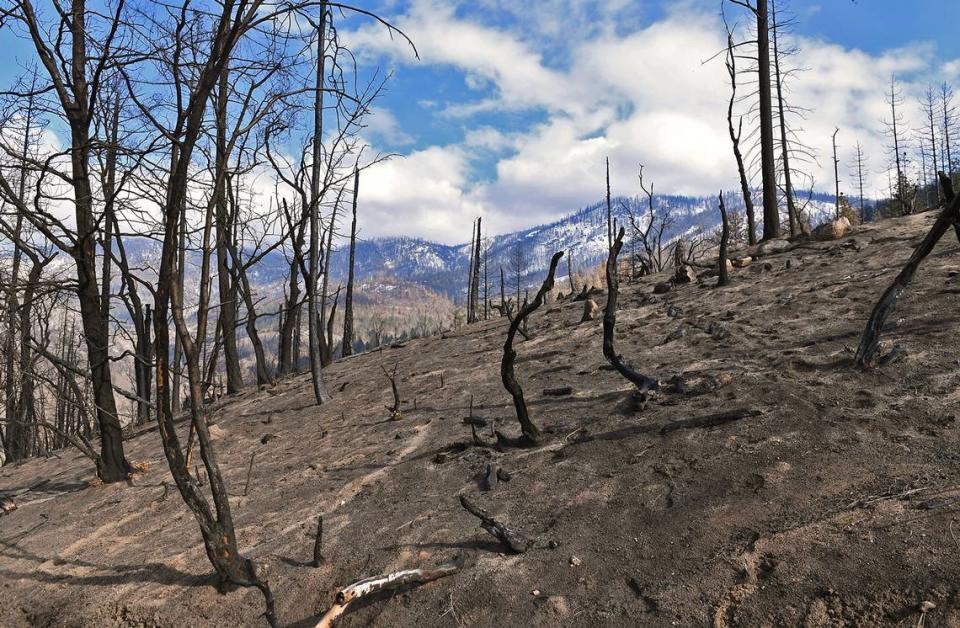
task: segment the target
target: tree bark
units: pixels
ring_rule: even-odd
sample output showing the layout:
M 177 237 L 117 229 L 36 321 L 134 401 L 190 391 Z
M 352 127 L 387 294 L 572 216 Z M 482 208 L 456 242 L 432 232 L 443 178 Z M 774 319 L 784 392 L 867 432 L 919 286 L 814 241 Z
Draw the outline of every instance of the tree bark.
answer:
M 773 130 L 769 28 L 769 20 L 767 0 L 757 0 L 756 10 L 758 43 L 758 84 L 761 143 L 761 160 L 763 195 L 764 224 L 763 229 L 763 240 L 779 237 L 780 233 L 779 211 L 777 201 L 777 188 Z
M 349 257 L 348 278 L 344 306 L 344 317 L 342 347 L 341 356 L 346 357 L 353 354 L 354 331 L 353 326 L 353 300 L 355 265 L 356 239 L 357 210 L 360 176 L 360 170 L 358 165 L 354 173 L 354 182 Z
M 315 400 L 319 406 L 331 399 L 323 380 L 322 370 L 321 339 L 324 330 L 319 326 L 318 309 L 318 295 L 320 232 L 320 187 L 323 122 L 323 92 L 325 67 L 327 6 L 325 1 L 320 2 L 320 16 L 317 41 L 317 61 L 314 110 L 314 121 L 312 151 L 312 163 L 310 189 L 310 238 L 308 296 L 308 325 L 311 378 Z

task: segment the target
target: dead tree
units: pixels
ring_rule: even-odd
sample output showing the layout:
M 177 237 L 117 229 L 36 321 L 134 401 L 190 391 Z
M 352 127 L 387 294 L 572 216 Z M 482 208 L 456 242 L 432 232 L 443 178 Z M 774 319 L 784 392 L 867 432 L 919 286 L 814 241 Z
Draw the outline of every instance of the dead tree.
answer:
M 893 174 L 895 178 L 892 191 L 893 202 L 898 211 L 897 215 L 909 214 L 912 203 L 910 199 L 910 184 L 904 172 L 902 150 L 902 137 L 904 118 L 901 110 L 903 105 L 903 97 L 897 86 L 895 76 L 891 76 L 890 91 L 887 97 L 887 102 L 890 108 L 891 114 L 889 121 L 884 121 L 885 131 L 890 143 L 888 150 L 892 155 L 895 169 Z
M 387 410 L 391 413 L 390 420 L 398 420 L 402 419 L 401 404 L 401 400 L 396 379 L 396 375 L 399 363 L 395 363 L 392 372 L 388 372 L 381 364 L 381 369 L 389 381 L 390 382 L 393 398 L 393 406 L 385 406 Z
M 788 139 L 787 116 L 787 109 L 784 96 L 784 86 L 788 71 L 781 70 L 781 57 L 792 53 L 781 49 L 778 35 L 787 22 L 781 23 L 777 17 L 776 0 L 770 0 L 772 23 L 774 75 L 777 101 L 780 139 L 782 170 L 784 178 L 784 186 L 783 190 L 788 210 L 788 217 L 791 237 L 804 232 L 805 230 L 796 201 L 793 183 L 793 173 L 790 163 L 792 156 L 792 150 Z
M 936 184 L 936 173 L 941 170 L 938 158 L 936 128 L 936 100 L 932 85 L 928 85 L 924 99 L 920 102 L 927 124 L 927 136 L 921 139 L 921 147 L 925 142 L 929 142 L 931 153 L 933 171 L 935 176 L 932 178 L 936 189 L 938 206 L 943 199 L 941 193 L 940 186 Z M 928 179 L 929 174 L 924 167 L 923 176 L 923 187 L 926 188 L 930 179 Z M 949 170 L 944 166 L 943 171 Z
M 354 321 L 353 304 L 356 242 L 357 204 L 359 190 L 360 174 L 359 164 L 355 167 L 354 176 L 352 211 L 348 267 L 348 276 L 344 306 L 344 313 L 343 334 L 341 356 L 346 357 L 352 355 L 353 351 L 354 334 L 353 325 Z
M 327 52 L 327 26 L 328 8 L 325 1 L 321 1 L 319 24 L 317 28 L 317 53 L 312 150 L 312 163 L 310 179 L 309 218 L 309 275 L 307 283 L 309 352 L 312 385 L 316 403 L 321 406 L 331 398 L 323 381 L 322 368 L 321 338 L 323 331 L 320 325 L 318 306 L 318 284 L 320 268 L 320 234 L 321 167 L 322 153 L 325 64 Z
M 721 236 L 719 247 L 718 268 L 719 269 L 717 286 L 722 287 L 729 284 L 728 259 L 729 225 L 729 221 L 727 211 L 724 202 L 722 189 L 718 197 L 719 203 L 719 209 L 722 221 Z
M 518 421 L 521 427 L 522 437 L 519 444 L 533 445 L 540 439 L 540 432 L 534 423 L 530 420 L 522 389 L 515 375 L 514 365 L 517 355 L 513 346 L 515 337 L 524 321 L 543 304 L 546 296 L 554 288 L 554 279 L 557 266 L 564 252 L 558 251 L 552 258 L 546 278 L 532 301 L 525 304 L 511 320 L 505 342 L 501 364 L 501 377 L 504 387 L 512 397 Z
M 643 218 L 635 216 L 633 212 L 628 209 L 634 239 L 638 239 L 642 245 L 640 274 L 646 274 L 661 272 L 666 266 L 664 240 L 667 236 L 668 232 L 675 224 L 675 218 L 669 207 L 664 207 L 659 211 L 655 210 L 653 182 L 648 188 L 644 182 L 643 170 L 644 166 L 640 164 L 638 178 L 640 187 L 646 197 L 647 213 L 647 219 L 642 227 Z
M 876 304 L 868 320 L 855 355 L 855 363 L 862 368 L 870 368 L 876 365 L 876 355 L 880 346 L 880 336 L 886 320 L 894 308 L 898 299 L 909 285 L 922 262 L 933 249 L 942 236 L 960 219 L 960 196 L 956 196 L 949 178 L 944 172 L 938 173 L 944 197 L 948 204 L 941 212 L 928 233 L 918 245 L 904 267 Z M 960 228 L 957 236 L 960 238 Z
M 84 0 L 74 0 L 69 10 L 60 11 L 55 25 L 43 23 L 29 0 L 23 0 L 2 12 L 5 20 L 21 25 L 26 31 L 45 73 L 46 84 L 37 84 L 34 94 L 53 94 L 60 115 L 69 129 L 69 173 L 62 172 L 48 161 L 39 164 L 44 174 L 72 187 L 73 225 L 69 225 L 37 206 L 30 207 L 5 175 L 0 172 L 0 194 L 48 241 L 72 258 L 77 280 L 75 289 L 92 378 L 91 382 L 100 436 L 100 460 L 98 474 L 104 482 L 116 482 L 127 478 L 132 469 L 124 454 L 121 425 L 113 389 L 108 322 L 102 318 L 103 307 L 96 246 L 100 222 L 95 203 L 91 167 L 94 142 L 90 134 L 109 65 L 114 62 L 114 47 L 118 30 L 126 18 L 120 3 L 114 11 L 103 14 L 88 8 Z M 97 50 L 91 55 L 89 47 L 96 40 Z
M 860 222 L 863 223 L 866 221 L 864 194 L 864 177 L 866 173 L 864 159 L 864 155 L 861 143 L 857 140 L 856 147 L 855 175 L 857 176 L 859 189 L 859 208 Z
M 837 126 L 832 136 L 833 162 L 835 177 L 835 217 L 839 219 L 840 215 L 839 173 L 839 160 L 837 156 L 837 152 L 836 137 L 840 129 Z
M 623 245 L 624 230 L 621 226 L 609 251 L 605 267 L 608 296 L 603 319 L 603 355 L 618 373 L 636 386 L 640 394 L 644 396 L 659 389 L 659 384 L 656 380 L 640 373 L 625 364 L 622 357 L 617 353 L 614 340 L 619 291 L 619 282 L 617 270 L 618 257 Z
M 942 152 L 944 163 L 944 169 L 951 181 L 953 181 L 953 168 L 951 138 L 951 132 L 955 124 L 955 108 L 953 104 L 953 90 L 945 81 L 941 86 L 940 94 L 942 119 L 941 134 L 943 141 L 943 148 Z
M 773 126 L 770 30 L 770 20 L 767 0 L 730 0 L 735 4 L 748 9 L 756 18 L 757 42 L 757 60 L 758 104 L 760 128 L 761 169 L 763 198 L 763 240 L 780 237 L 780 227 L 779 212 L 777 200 L 777 184 Z
M 740 148 L 743 126 L 743 116 L 739 118 L 737 130 L 735 131 L 733 121 L 733 113 L 734 105 L 737 99 L 737 81 L 736 58 L 732 33 L 728 27 L 727 36 L 727 46 L 726 67 L 730 78 L 731 90 L 727 113 L 728 129 L 738 170 L 741 187 L 741 193 L 743 198 L 747 220 L 747 232 L 748 244 L 752 245 L 756 243 L 755 213 L 749 180 L 746 170 L 742 153 Z
M 470 286 L 470 301 L 472 309 L 472 314 L 473 322 L 477 322 L 479 318 L 478 300 L 479 300 L 481 252 L 482 243 L 481 238 L 481 229 L 482 217 L 478 217 L 476 223 L 476 231 L 473 249 L 474 253 Z

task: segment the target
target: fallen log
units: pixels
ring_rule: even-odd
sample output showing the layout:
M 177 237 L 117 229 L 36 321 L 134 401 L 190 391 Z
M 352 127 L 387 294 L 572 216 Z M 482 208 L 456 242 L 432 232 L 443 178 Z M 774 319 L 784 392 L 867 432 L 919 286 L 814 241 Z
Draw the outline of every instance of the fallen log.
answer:
M 480 519 L 482 528 L 497 538 L 513 553 L 519 554 L 524 552 L 532 546 L 533 541 L 491 517 L 485 510 L 471 503 L 463 494 L 459 496 L 461 505 L 471 514 Z
M 572 394 L 573 390 L 571 386 L 562 386 L 564 387 L 550 388 L 544 389 L 542 393 L 545 396 L 568 396 Z
M 423 584 L 453 574 L 460 570 L 461 566 L 457 564 L 449 563 L 433 569 L 415 569 L 405 570 L 364 579 L 347 586 L 336 594 L 335 603 L 323 616 L 314 628 L 330 628 L 335 620 L 345 612 L 351 603 L 378 592 L 397 588 L 405 586 Z
M 675 421 L 665 424 L 660 430 L 660 434 L 663 435 L 673 431 L 684 429 L 704 428 L 715 427 L 746 418 L 754 417 L 762 415 L 762 411 L 746 408 L 738 408 L 738 409 Z

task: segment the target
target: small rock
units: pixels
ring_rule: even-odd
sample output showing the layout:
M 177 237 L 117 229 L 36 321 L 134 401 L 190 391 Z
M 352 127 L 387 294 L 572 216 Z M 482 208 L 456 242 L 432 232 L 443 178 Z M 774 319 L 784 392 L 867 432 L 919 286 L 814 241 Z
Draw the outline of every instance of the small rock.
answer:
M 266 433 L 260 440 L 261 444 L 266 444 L 272 440 L 279 438 L 274 434 L 270 433 Z
M 683 316 L 683 310 L 676 306 L 671 304 L 667 309 L 667 313 L 668 317 L 675 318 L 679 318 L 677 317 Z
M 654 294 L 665 294 L 671 291 L 673 287 L 673 284 L 669 282 L 660 282 L 655 285 L 653 291 Z
M 569 563 L 572 566 L 576 567 L 582 565 L 582 560 L 579 558 L 575 556 L 571 556 Z
M 208 428 L 209 435 L 212 440 L 217 440 L 223 438 L 226 434 L 224 430 L 220 426 L 215 424 L 211 424 Z
M 539 589 L 535 589 L 531 591 L 531 594 L 534 596 L 538 596 L 542 593 L 541 592 Z
M 556 549 L 559 547 L 559 543 L 555 540 L 551 539 L 548 544 L 549 549 Z
M 583 314 L 580 323 L 595 320 L 599 317 L 600 309 L 597 303 L 592 299 L 588 299 L 584 301 Z
M 921 613 L 926 613 L 931 611 L 935 609 L 936 605 L 934 602 L 927 600 L 920 602 L 919 607 L 918 607 Z

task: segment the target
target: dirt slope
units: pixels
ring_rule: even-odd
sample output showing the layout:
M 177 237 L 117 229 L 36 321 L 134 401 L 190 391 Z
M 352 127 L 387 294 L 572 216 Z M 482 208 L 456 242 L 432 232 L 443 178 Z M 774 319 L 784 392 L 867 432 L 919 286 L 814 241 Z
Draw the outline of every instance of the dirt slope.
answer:
M 307 378 L 284 381 L 275 390 L 247 393 L 219 405 L 214 413 L 220 454 L 232 491 L 242 550 L 267 566 L 283 624 L 309 627 L 331 602 L 336 589 L 363 576 L 463 557 L 468 568 L 451 577 L 362 606 L 344 617 L 343 626 L 601 626 L 918 625 L 920 601 L 937 604 L 924 618 L 925 626 L 960 626 L 960 524 L 960 438 L 956 419 L 960 394 L 960 279 L 957 241 L 942 241 L 893 317 L 898 323 L 884 338 L 905 348 L 905 358 L 872 373 L 856 372 L 851 360 L 866 315 L 934 216 L 927 214 L 863 228 L 842 242 L 815 244 L 767 258 L 735 273 L 728 289 L 692 284 L 652 298 L 653 279 L 625 286 L 618 326 L 620 350 L 635 366 L 660 378 L 665 390 L 652 402 L 638 408 L 627 382 L 605 367 L 600 350 L 600 321 L 580 324 L 581 303 L 553 304 L 540 310 L 531 322 L 532 341 L 520 343 L 518 368 L 536 421 L 548 434 L 543 446 L 531 450 L 451 449 L 471 436 L 462 421 L 472 394 L 477 413 L 512 435 L 518 431 L 498 374 L 504 323 L 494 320 L 445 339 L 434 337 L 337 363 L 326 374 L 337 400 L 320 411 L 312 405 Z M 130 486 L 91 486 L 92 467 L 75 453 L 0 470 L 0 490 L 50 483 L 19 498 L 19 509 L 0 519 L 0 626 L 215 626 L 264 625 L 257 591 L 215 592 L 195 522 L 172 486 L 155 432 L 129 441 L 129 457 L 150 465 Z M 457 504 L 460 492 L 537 539 L 535 548 L 512 557 Z M 719 427 L 659 432 L 669 422 L 743 406 L 763 413 Z M 398 361 L 406 407 L 403 421 L 388 422 L 389 384 L 379 368 Z M 325 566 L 309 568 L 315 517 L 325 515 Z M 489 493 L 478 490 L 481 475 L 491 461 L 512 475 Z M 544 387 L 573 386 L 571 397 L 543 397 Z M 250 457 L 255 454 L 249 492 L 242 497 Z

